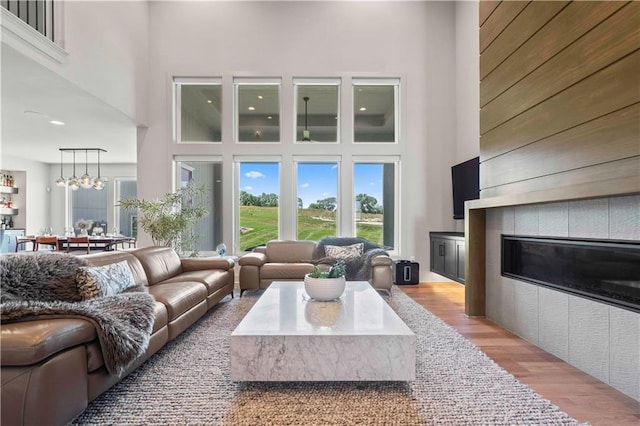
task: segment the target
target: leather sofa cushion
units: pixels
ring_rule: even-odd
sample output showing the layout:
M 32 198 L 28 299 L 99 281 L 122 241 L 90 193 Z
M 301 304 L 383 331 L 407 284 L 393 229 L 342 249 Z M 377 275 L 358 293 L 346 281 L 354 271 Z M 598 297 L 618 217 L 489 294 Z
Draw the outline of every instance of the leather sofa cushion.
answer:
M 181 260 L 177 253 L 172 249 L 168 247 L 154 246 L 150 246 L 131 251 L 140 261 L 146 274 L 148 282 L 150 286 L 175 276 L 182 272 Z
M 287 264 L 279 263 L 268 263 L 263 265 L 260 272 L 260 278 L 264 280 L 275 280 L 280 279 L 291 280 L 295 279 L 302 280 L 306 274 L 312 271 L 314 265 L 307 263 Z
M 199 282 L 185 281 L 180 283 L 174 282 L 156 284 L 149 287 L 149 293 L 153 295 L 156 300 L 164 304 L 167 310 L 168 316 L 168 322 L 171 322 L 184 313 L 198 304 L 206 300 L 207 292 L 205 285 Z
M 313 258 L 316 247 L 316 243 L 313 241 L 308 241 L 300 240 L 298 241 L 286 240 L 280 241 L 271 241 L 267 243 L 266 249 L 266 253 L 269 263 L 300 263 L 307 262 Z
M 228 284 L 229 278 L 229 273 L 225 270 L 193 270 L 195 271 L 184 272 L 170 279 L 163 281 L 163 284 L 173 282 L 178 283 L 186 281 L 193 281 L 203 283 L 207 288 L 207 295 L 212 294 L 212 293 Z
M 76 318 L 62 318 L 58 319 L 44 319 L 36 321 L 25 321 L 2 324 L 1 333 L 2 349 L 1 366 L 21 366 L 35 364 L 47 358 L 52 355 L 71 347 L 90 342 L 97 338 L 96 330 L 90 321 Z
M 126 260 L 133 274 L 136 285 L 148 285 L 147 276 L 145 271 L 140 261 L 134 255 L 129 252 L 117 251 L 113 251 L 111 252 L 104 252 L 81 256 L 94 266 L 103 266 L 108 264 L 112 264 Z

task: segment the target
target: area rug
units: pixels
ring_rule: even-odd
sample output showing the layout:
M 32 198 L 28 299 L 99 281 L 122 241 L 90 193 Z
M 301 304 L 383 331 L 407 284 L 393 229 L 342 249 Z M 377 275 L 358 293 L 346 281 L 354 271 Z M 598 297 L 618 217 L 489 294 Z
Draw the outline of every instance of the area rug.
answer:
M 84 425 L 379 425 L 575 425 L 579 423 L 497 365 L 468 340 L 394 286 L 391 297 L 384 297 L 415 334 L 417 351 L 416 380 L 409 383 L 385 382 L 235 383 L 230 381 L 229 352 L 230 334 L 259 296 L 260 292 L 246 292 L 243 297 L 227 298 L 176 339 L 170 343 L 139 368 L 93 402 L 72 424 Z

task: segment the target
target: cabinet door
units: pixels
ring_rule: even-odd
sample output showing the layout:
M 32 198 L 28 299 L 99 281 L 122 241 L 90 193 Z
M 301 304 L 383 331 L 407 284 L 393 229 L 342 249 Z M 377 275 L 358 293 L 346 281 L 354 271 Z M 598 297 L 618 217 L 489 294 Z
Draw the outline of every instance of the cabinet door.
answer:
M 456 261 L 457 266 L 456 275 L 456 281 L 463 283 L 465 282 L 465 241 L 456 241 Z
M 437 273 L 443 274 L 445 270 L 445 253 L 444 240 L 439 238 L 432 238 L 431 243 L 431 270 Z
M 444 264 L 444 275 L 453 280 L 456 275 L 456 242 L 453 240 L 446 239 L 448 240 L 443 240 L 444 246 L 444 257 L 445 255 Z

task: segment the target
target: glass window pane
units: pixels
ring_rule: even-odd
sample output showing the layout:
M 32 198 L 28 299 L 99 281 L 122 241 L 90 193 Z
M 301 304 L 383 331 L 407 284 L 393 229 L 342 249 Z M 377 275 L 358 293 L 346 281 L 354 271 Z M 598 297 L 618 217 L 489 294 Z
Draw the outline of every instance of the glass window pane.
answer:
M 395 86 L 391 85 L 354 85 L 354 142 L 395 142 L 395 136 L 396 132 L 395 125 Z
M 280 88 L 280 84 L 238 84 L 237 89 L 237 136 L 239 142 L 276 142 L 280 141 L 280 122 L 279 118 L 280 104 L 279 96 Z
M 275 162 L 240 162 L 239 171 L 240 198 L 239 202 L 240 222 L 240 251 L 248 251 L 257 246 L 264 245 L 267 241 L 279 238 L 279 172 L 280 164 Z
M 134 210 L 116 207 L 119 227 L 115 231 L 115 233 L 134 238 L 137 238 L 137 212 Z M 118 196 L 118 200 L 132 199 L 137 198 L 137 182 L 134 180 L 116 180 L 116 184 L 118 188 L 117 192 Z M 114 232 L 114 230 L 109 229 L 110 232 Z
M 230 248 L 230 242 L 223 242 L 222 225 L 223 216 L 222 201 L 222 163 L 207 161 L 178 161 L 180 186 L 185 187 L 192 181 L 195 188 L 205 187 L 204 195 L 200 200 L 209 213 L 197 222 L 186 237 L 193 242 L 189 250 L 206 251 L 213 252 L 218 244 L 223 243 Z
M 108 187 L 109 183 L 107 180 L 103 190 L 99 191 L 92 189 L 87 189 L 81 188 L 75 191 L 70 190 L 72 207 L 71 225 L 76 233 L 80 233 L 80 221 L 84 222 L 91 221 L 91 226 L 87 229 L 90 236 L 94 227 L 102 227 L 105 234 L 109 231 L 107 219 L 108 217 L 108 197 L 109 191 Z
M 339 89 L 337 85 L 304 85 L 300 84 L 296 86 L 297 90 L 296 101 L 297 106 L 296 129 L 296 141 L 338 142 L 338 107 Z
M 356 235 L 367 239 L 378 244 L 393 248 L 394 244 L 395 178 L 395 163 L 356 163 L 354 167 L 354 184 L 356 223 Z
M 337 200 L 338 176 L 338 163 L 298 163 L 297 168 L 297 208 L 297 239 L 302 240 L 318 240 L 323 237 L 337 235 L 337 229 L 336 214 L 338 209 Z
M 181 105 L 180 118 L 181 127 L 180 142 L 222 142 L 221 130 L 222 110 L 222 89 L 221 85 L 209 84 L 181 84 Z

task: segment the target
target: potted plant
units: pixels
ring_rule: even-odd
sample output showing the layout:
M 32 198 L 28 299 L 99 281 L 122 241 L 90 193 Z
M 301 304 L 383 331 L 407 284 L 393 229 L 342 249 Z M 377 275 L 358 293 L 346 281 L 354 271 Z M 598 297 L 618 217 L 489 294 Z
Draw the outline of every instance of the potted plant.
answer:
M 333 300 L 339 298 L 344 291 L 346 282 L 345 276 L 346 272 L 346 265 L 344 260 L 340 259 L 327 271 L 322 271 L 317 265 L 313 268 L 312 272 L 305 275 L 304 280 L 305 291 L 312 299 L 323 301 Z
M 131 210 L 139 210 L 141 216 L 138 220 L 139 226 L 152 237 L 153 244 L 158 245 L 172 247 L 180 254 L 190 251 L 191 256 L 197 256 L 195 245 L 199 236 L 190 231 L 197 222 L 209 213 L 203 206 L 206 189 L 205 185 L 196 188 L 192 180 L 187 185 L 172 193 L 165 194 L 162 198 L 154 200 L 134 199 L 123 200 L 118 203 L 120 207 Z

